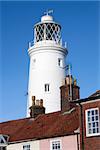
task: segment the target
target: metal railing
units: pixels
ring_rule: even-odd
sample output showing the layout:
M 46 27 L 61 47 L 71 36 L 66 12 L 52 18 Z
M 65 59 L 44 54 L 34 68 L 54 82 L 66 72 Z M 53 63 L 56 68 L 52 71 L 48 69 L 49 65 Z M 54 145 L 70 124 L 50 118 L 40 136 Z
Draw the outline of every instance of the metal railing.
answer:
M 29 48 L 33 47 L 36 43 L 40 43 L 41 46 L 43 42 L 47 44 L 48 42 L 48 40 L 45 40 L 37 42 L 31 41 L 28 43 L 28 48 Z M 58 42 L 51 40 L 51 43 L 55 45 L 56 44 L 57 44 L 65 48 L 67 48 L 67 42 L 62 42 L 62 38 L 60 41 L 61 42 Z

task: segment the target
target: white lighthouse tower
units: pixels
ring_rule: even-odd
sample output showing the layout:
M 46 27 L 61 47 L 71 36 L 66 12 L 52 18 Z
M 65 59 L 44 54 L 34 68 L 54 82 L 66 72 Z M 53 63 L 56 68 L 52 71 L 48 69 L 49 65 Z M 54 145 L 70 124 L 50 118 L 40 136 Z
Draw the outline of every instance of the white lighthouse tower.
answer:
M 41 22 L 35 24 L 34 29 L 34 41 L 29 43 L 29 47 L 28 51 L 30 58 L 29 80 L 28 91 L 27 113 L 27 116 L 29 116 L 29 108 L 32 104 L 32 96 L 36 96 L 36 99 L 43 99 L 44 106 L 46 110 L 46 113 L 58 111 L 61 109 L 60 94 L 60 88 L 58 87 L 62 86 L 62 82 L 66 75 L 65 70 L 66 63 L 65 60 L 67 53 L 68 53 L 66 48 L 64 47 L 66 46 L 62 46 L 61 31 L 61 26 L 53 20 L 53 17 L 49 15 L 49 10 L 45 15 L 41 17 Z

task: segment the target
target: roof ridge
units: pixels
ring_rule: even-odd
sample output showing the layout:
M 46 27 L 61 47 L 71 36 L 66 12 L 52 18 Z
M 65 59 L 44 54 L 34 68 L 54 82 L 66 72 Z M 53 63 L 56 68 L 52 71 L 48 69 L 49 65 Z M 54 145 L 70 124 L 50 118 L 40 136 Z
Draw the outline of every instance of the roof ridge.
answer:
M 22 118 L 11 120 L 6 121 L 2 122 L 0 122 L 0 124 L 8 123 L 17 121 L 30 119 L 33 117 L 25 117 L 27 118 Z M 45 115 L 46 116 L 56 114 L 62 112 L 60 111 L 55 111 L 57 112 L 52 112 L 45 114 L 41 114 L 35 118 L 34 120 L 38 118 L 37 117 L 39 117 Z
M 23 118 L 11 120 L 6 121 L 2 122 L 0 122 L 0 124 L 8 123 L 17 121 L 30 119 L 32 117 L 27 117 L 29 118 Z
M 98 96 L 100 95 L 100 90 L 96 90 L 96 92 L 95 92 L 88 97 L 88 98 Z

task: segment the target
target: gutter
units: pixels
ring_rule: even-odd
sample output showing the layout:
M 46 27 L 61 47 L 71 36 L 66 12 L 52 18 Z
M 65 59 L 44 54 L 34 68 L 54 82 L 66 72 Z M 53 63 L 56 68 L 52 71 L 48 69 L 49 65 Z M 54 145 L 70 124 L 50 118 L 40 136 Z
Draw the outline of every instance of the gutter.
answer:
M 79 136 L 80 132 L 79 131 L 79 128 L 73 132 L 76 133 L 77 139 L 77 150 L 81 150 L 78 148 L 80 147 L 79 144 Z
M 82 150 L 86 150 L 84 148 L 84 135 L 83 122 L 83 108 L 81 104 L 82 103 L 79 103 L 81 116 L 80 115 L 81 123 L 82 135 L 82 140 L 81 138 L 82 142 Z
M 77 133 L 77 150 L 79 150 L 79 141 L 78 134 L 80 133 Z
M 85 150 L 84 145 L 84 135 L 83 122 L 83 108 L 81 103 L 82 101 L 82 99 L 78 99 L 80 100 L 70 102 L 73 103 L 79 104 L 80 110 L 80 126 L 82 131 L 81 134 L 82 132 L 81 136 L 82 135 L 81 139 L 82 143 L 82 150 Z M 84 101 L 88 100 L 86 99 L 88 98 L 84 99 Z M 81 143 L 80 144 L 81 146 Z M 78 150 L 79 150 L 79 149 L 78 148 Z

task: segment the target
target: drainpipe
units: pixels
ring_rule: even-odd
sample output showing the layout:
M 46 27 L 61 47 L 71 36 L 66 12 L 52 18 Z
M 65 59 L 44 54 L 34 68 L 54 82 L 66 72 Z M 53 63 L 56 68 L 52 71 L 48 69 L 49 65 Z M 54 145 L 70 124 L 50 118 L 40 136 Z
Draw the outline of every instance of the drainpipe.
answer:
M 77 133 L 77 150 L 79 150 L 79 141 L 78 134 L 80 133 Z
M 82 150 L 86 150 L 84 148 L 84 135 L 83 122 L 83 109 L 81 103 L 79 103 L 81 115 L 80 118 L 81 116 L 80 120 L 81 118 L 81 123 L 82 135 Z

